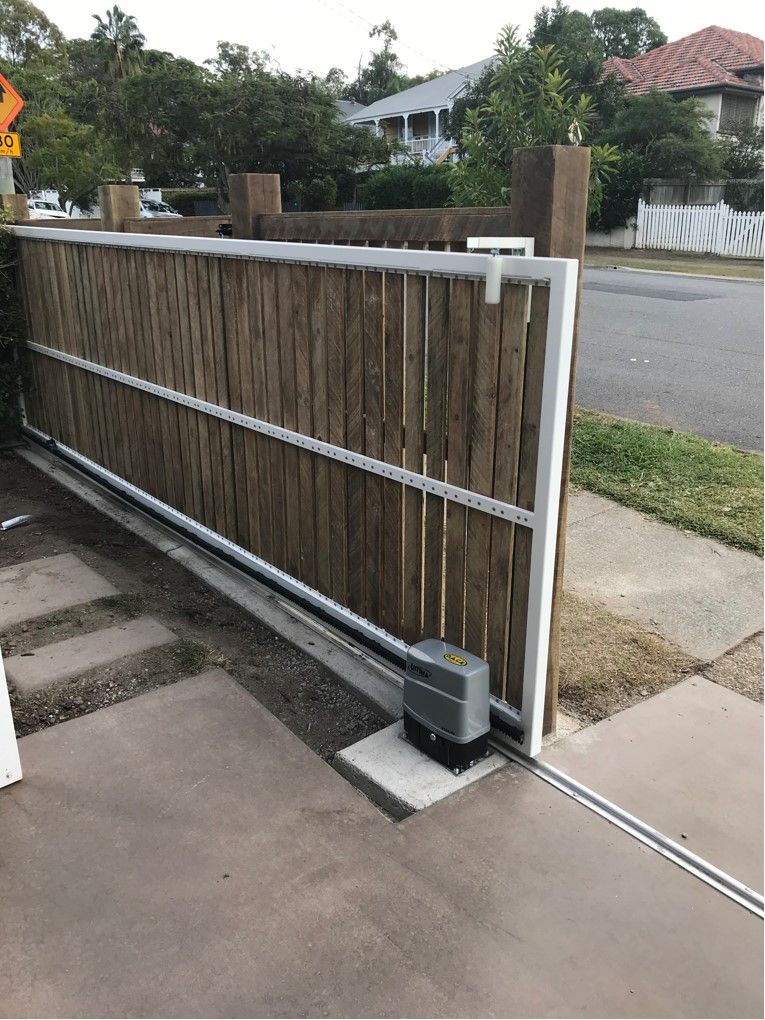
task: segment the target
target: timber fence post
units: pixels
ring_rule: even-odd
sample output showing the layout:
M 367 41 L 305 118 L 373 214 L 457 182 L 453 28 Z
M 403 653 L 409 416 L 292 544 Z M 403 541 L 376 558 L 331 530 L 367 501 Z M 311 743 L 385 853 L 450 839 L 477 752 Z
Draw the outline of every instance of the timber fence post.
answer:
M 562 474 L 561 500 L 559 517 L 544 719 L 544 733 L 554 730 L 556 723 L 560 661 L 560 604 L 564 571 L 569 476 L 579 318 L 586 230 L 590 151 L 587 147 L 552 145 L 514 150 L 511 187 L 510 236 L 534 237 L 534 256 L 579 259 L 579 272 Z
M 248 239 L 257 239 L 260 235 L 258 222 L 260 214 L 281 213 L 280 174 L 268 174 L 245 173 L 230 175 L 228 179 L 232 234 L 233 238 Z
M 125 220 L 140 218 L 140 199 L 138 186 L 130 184 L 112 184 L 98 186 L 98 201 L 100 212 L 101 227 L 103 231 L 125 232 Z

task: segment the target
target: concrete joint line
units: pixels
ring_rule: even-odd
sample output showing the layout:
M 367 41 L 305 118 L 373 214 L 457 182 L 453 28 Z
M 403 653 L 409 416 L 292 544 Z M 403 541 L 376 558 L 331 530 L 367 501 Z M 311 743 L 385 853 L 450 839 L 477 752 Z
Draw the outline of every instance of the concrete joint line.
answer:
M 708 885 L 761 918 L 765 918 L 765 900 L 763 896 L 669 838 L 643 821 L 595 792 L 560 770 L 537 759 L 532 759 L 503 743 L 501 739 L 492 742 L 497 750 L 530 772 L 593 812 L 616 826 L 629 835 L 679 866 Z

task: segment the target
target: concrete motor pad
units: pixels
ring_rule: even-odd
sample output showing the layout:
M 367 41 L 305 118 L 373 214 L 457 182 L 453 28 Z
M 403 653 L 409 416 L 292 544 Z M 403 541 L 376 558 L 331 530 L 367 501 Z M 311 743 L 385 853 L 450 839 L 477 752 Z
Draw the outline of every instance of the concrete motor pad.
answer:
M 396 818 L 400 819 L 430 806 L 507 765 L 507 759 L 495 752 L 485 759 L 458 775 L 422 753 L 403 737 L 403 721 L 399 721 L 338 752 L 333 759 L 333 767 L 377 804 Z

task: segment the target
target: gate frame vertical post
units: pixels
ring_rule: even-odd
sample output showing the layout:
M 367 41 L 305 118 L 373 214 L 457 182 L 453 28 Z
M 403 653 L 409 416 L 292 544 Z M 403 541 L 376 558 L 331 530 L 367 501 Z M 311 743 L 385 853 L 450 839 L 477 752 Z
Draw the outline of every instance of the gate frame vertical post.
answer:
M 282 213 L 280 174 L 241 173 L 229 175 L 228 181 L 232 234 L 233 238 L 244 239 L 259 239 L 261 234 L 259 227 L 259 216 L 265 214 Z
M 586 147 L 551 145 L 514 150 L 511 186 L 510 234 L 535 238 L 535 256 L 578 259 L 579 265 L 564 444 L 550 636 L 544 715 L 544 733 L 552 732 L 556 725 L 560 661 L 560 604 L 564 572 L 571 443 L 573 420 L 579 316 L 585 246 L 590 159 L 590 149 Z
M 21 780 L 22 772 L 9 696 L 5 671 L 1 651 L 0 653 L 0 788 L 7 786 Z

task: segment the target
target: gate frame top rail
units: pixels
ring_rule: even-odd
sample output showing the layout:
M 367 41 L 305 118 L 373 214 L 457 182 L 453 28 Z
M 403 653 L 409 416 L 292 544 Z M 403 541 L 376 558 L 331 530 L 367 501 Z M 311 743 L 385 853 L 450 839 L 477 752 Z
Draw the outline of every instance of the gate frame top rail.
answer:
M 524 736 L 522 750 L 532 758 L 541 751 L 561 487 L 579 260 L 543 257 L 503 256 L 501 275 L 503 282 L 550 287 L 538 437 L 522 692 L 520 715 Z M 241 258 L 324 266 L 486 279 L 486 255 L 461 253 L 289 242 L 202 238 L 14 226 L 17 237 L 27 240 Z M 386 633 L 366 620 L 376 642 L 385 641 Z M 400 656 L 402 640 L 387 635 Z M 516 721 L 518 712 L 507 705 L 508 716 Z
M 293 242 L 191 237 L 176 235 L 152 235 L 99 231 L 89 231 L 15 225 L 12 229 L 20 237 L 25 239 L 96 246 L 159 251 L 180 254 L 194 254 L 246 258 L 276 262 L 289 262 L 347 268 L 379 270 L 483 279 L 486 274 L 486 254 L 443 252 L 439 251 Z M 578 260 L 506 256 L 503 265 L 503 280 L 528 285 L 547 286 L 560 276 L 561 266 L 566 263 L 578 264 Z

